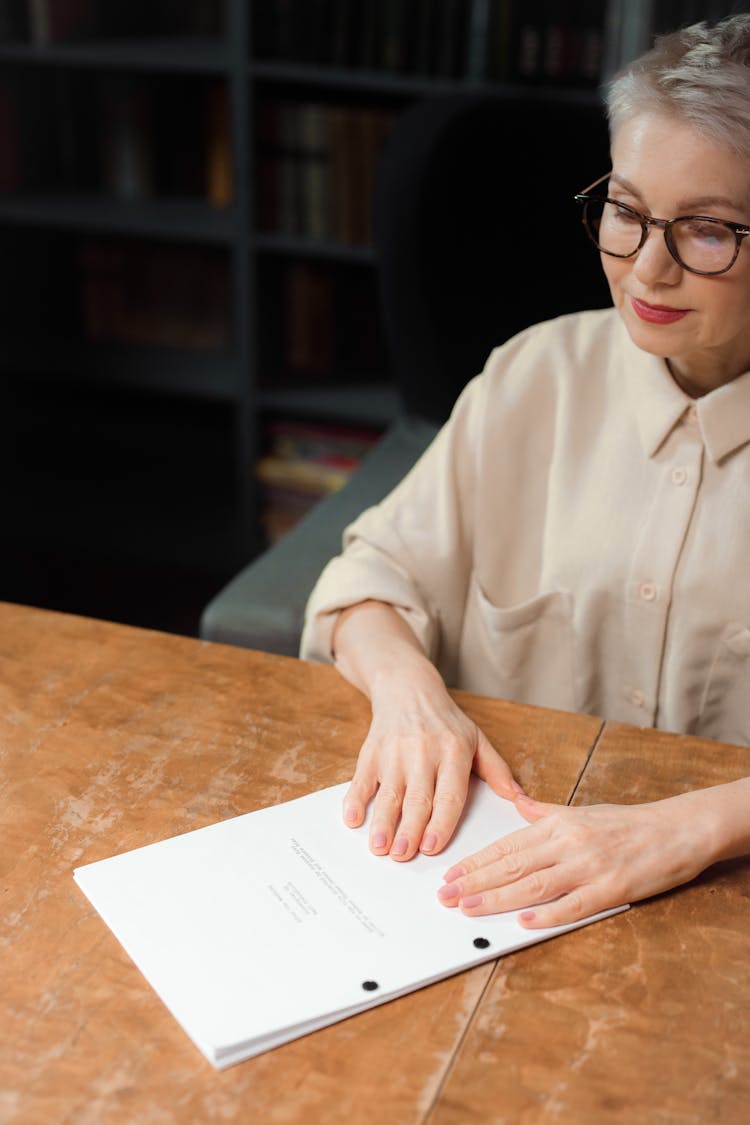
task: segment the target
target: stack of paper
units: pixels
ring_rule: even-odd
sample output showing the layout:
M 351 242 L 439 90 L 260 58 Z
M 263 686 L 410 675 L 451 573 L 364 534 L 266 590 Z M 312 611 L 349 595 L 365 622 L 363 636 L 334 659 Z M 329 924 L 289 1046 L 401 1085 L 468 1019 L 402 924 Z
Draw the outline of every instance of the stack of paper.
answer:
M 339 785 L 278 806 L 238 817 L 76 869 L 75 880 L 155 990 L 208 1061 L 222 1068 L 469 967 L 570 929 L 525 930 L 514 912 L 474 920 L 441 905 L 436 897 L 445 869 L 502 835 L 526 825 L 513 806 L 495 795 L 486 784 L 473 778 L 464 817 L 451 844 L 441 855 L 399 863 L 369 853 L 367 825 L 355 831 L 342 824 L 341 805 L 347 785 Z

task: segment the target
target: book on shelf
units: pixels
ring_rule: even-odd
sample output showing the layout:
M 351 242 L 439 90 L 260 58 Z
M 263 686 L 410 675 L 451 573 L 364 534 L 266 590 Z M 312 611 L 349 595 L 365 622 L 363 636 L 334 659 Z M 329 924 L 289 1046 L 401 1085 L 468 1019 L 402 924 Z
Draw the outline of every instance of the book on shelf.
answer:
M 210 83 L 206 93 L 205 111 L 206 127 L 206 197 L 211 205 L 218 208 L 226 208 L 232 205 L 234 193 L 229 103 L 226 83 L 220 79 Z
M 264 540 L 269 546 L 278 542 L 294 528 L 312 509 L 322 496 L 312 497 L 306 493 L 301 493 L 294 489 L 282 488 L 277 486 L 263 485 L 262 489 L 260 521 Z
M 60 137 L 56 134 L 60 123 L 58 117 L 64 110 L 64 99 L 56 98 L 50 109 L 50 90 L 55 94 L 54 75 L 45 75 L 45 81 L 40 81 L 34 68 L 9 68 L 0 78 L 0 90 L 3 102 L 3 135 L 0 140 L 7 164 L 0 177 L 6 184 L 6 191 L 44 191 L 61 180 Z
M 49 95 L 52 100 L 52 126 L 57 169 L 55 180 L 60 190 L 73 193 L 80 189 L 81 183 L 86 180 L 86 170 L 88 159 L 88 142 L 81 122 L 80 105 L 74 85 L 68 80 L 68 76 L 56 69 L 50 77 L 51 86 Z
M 379 13 L 374 5 L 370 4 L 370 27 L 366 30 L 372 43 L 369 53 L 377 64 L 378 59 L 376 47 L 379 31 L 377 20 L 377 14 L 382 14 L 383 25 L 380 34 L 381 47 L 380 65 L 384 70 L 398 73 L 406 70 L 407 60 L 406 53 L 408 42 L 407 29 L 411 6 L 399 0 L 384 0 Z M 365 16 L 369 10 L 365 6 Z M 367 38 L 363 41 L 367 45 Z
M 274 372 L 274 386 L 280 381 L 287 386 L 306 389 L 322 384 L 334 387 L 379 383 L 388 367 L 379 308 L 376 276 L 373 270 L 303 257 L 293 257 L 280 262 L 265 258 L 263 283 L 269 304 L 265 354 L 262 361 L 263 371 Z
M 649 0 L 611 0 L 608 10 L 608 69 L 614 71 L 634 58 L 648 47 L 652 32 L 652 13 L 653 3 Z M 683 0 L 679 5 L 680 15 L 675 26 L 680 26 L 683 21 L 682 15 L 687 13 L 689 5 Z
M 577 62 L 577 72 L 581 79 L 590 85 L 594 85 L 600 82 L 604 71 L 605 25 L 600 4 L 595 0 L 584 0 L 580 8 L 579 52 Z
M 470 0 L 467 31 L 467 51 L 465 73 L 467 79 L 571 86 L 596 84 L 601 78 L 604 35 L 604 5 L 598 0 Z
M 574 28 L 568 4 L 554 5 L 550 0 L 546 0 L 542 9 L 542 36 L 541 77 L 543 81 L 555 83 L 567 78 L 567 69 L 569 61 L 569 42 L 573 39 Z
M 0 5 L 0 43 L 9 42 L 26 42 L 29 37 L 29 5 L 28 0 L 4 0 Z
M 94 0 L 95 8 L 91 37 L 98 40 L 146 40 L 151 38 L 170 39 L 217 39 L 224 33 L 224 0 Z
M 110 196 L 127 202 L 161 197 L 204 198 L 212 207 L 225 208 L 232 205 L 234 190 L 230 120 L 226 82 L 221 79 L 176 80 L 164 85 L 146 78 L 120 75 L 103 75 L 98 84 L 99 186 Z M 66 83 L 57 104 L 69 100 L 70 85 Z
M 21 190 L 22 180 L 21 139 L 18 115 L 18 106 L 15 91 L 8 85 L 0 82 L 0 193 L 15 193 Z
M 395 114 L 390 111 L 341 105 L 294 101 L 264 102 L 259 105 L 256 121 L 258 148 L 258 193 L 257 220 L 260 230 L 352 245 L 371 245 L 373 236 L 372 217 L 375 170 L 383 144 L 395 120 Z
M 162 32 L 166 37 L 217 38 L 223 34 L 225 25 L 224 14 L 226 4 L 225 0 L 157 0 L 155 7 L 160 20 Z M 154 5 L 150 1 L 145 7 L 144 23 L 147 30 Z
M 511 5 L 503 0 L 491 0 L 486 58 L 487 78 L 491 81 L 509 82 L 511 76 L 512 64 L 512 14 Z
M 330 236 L 332 221 L 330 210 L 332 204 L 330 178 L 331 174 L 331 116 L 326 107 L 313 103 L 307 103 L 300 108 L 300 128 L 299 135 L 301 164 L 300 169 L 301 180 L 300 205 L 303 209 L 302 230 L 313 239 L 324 240 Z
M 221 80 L 200 76 L 169 76 L 168 81 L 157 75 L 141 75 L 138 80 L 148 92 L 149 119 L 148 128 L 153 141 L 154 155 L 154 197 L 161 199 L 178 199 L 211 202 L 209 174 L 214 129 L 221 126 L 215 119 L 211 102 L 213 86 Z M 215 154 L 221 159 L 221 146 Z
M 541 79 L 543 51 L 543 24 L 541 18 L 541 7 L 538 0 L 534 3 L 530 1 L 521 5 L 514 5 L 513 12 L 511 36 L 511 63 L 510 76 L 512 80 L 523 82 L 532 82 Z
M 382 55 L 384 50 L 384 36 L 381 32 L 381 22 L 384 17 L 384 12 L 389 0 L 362 0 L 362 7 L 357 21 L 358 31 L 357 36 L 358 40 L 356 54 L 348 61 L 359 69 L 377 71 L 384 62 Z
M 256 476 L 261 488 L 261 508 L 264 531 L 269 543 L 275 542 L 295 526 L 320 500 L 342 488 L 380 438 L 382 432 L 374 428 L 280 420 L 268 424 L 266 431 L 266 450 L 256 465 Z
M 100 123 L 99 127 L 101 184 L 110 195 L 123 200 L 135 200 L 149 198 L 155 194 L 157 149 L 154 136 L 150 100 L 147 88 L 141 83 L 120 75 L 108 75 L 102 80 L 99 93 Z
M 440 0 L 435 13 L 436 24 L 434 72 L 437 77 L 458 79 L 463 77 L 466 58 L 467 17 L 469 9 L 467 0 Z
M 412 11 L 411 42 L 407 51 L 406 71 L 418 76 L 426 76 L 431 73 L 433 64 L 434 52 L 435 11 L 438 0 L 413 0 Z
M 254 0 L 250 8 L 251 22 L 251 47 L 255 57 L 265 59 L 274 59 L 282 61 L 294 58 L 295 46 L 295 7 L 294 0 Z
M 327 60 L 330 47 L 330 31 L 332 0 L 306 0 L 306 4 L 296 4 L 291 25 L 291 41 L 285 53 L 304 63 L 316 65 Z
M 332 0 L 330 40 L 330 53 L 327 58 L 319 61 L 329 61 L 333 67 L 348 68 L 356 65 L 358 51 L 357 47 L 361 42 L 358 36 L 358 19 L 362 14 L 355 9 L 355 0 Z M 364 23 L 360 26 L 367 31 Z
M 28 0 L 28 26 L 30 41 L 37 46 L 48 46 L 52 44 L 74 41 L 85 37 L 91 30 L 95 16 L 95 0 Z
M 276 231 L 280 229 L 278 192 L 280 178 L 279 103 L 263 100 L 257 105 L 254 122 L 255 142 L 255 223 L 260 231 Z
M 89 40 L 94 41 L 129 38 L 219 38 L 224 32 L 224 0 L 149 0 L 148 4 L 140 0 L 0 0 L 0 42 L 29 43 L 38 47 Z
M 304 260 L 290 262 L 285 268 L 283 282 L 284 345 L 283 364 L 285 372 L 293 378 L 313 379 L 331 375 L 336 363 L 335 316 L 335 280 L 331 271 L 324 267 Z
M 489 56 L 491 39 L 490 30 L 492 7 L 491 0 L 472 0 L 469 13 L 469 22 L 467 38 L 467 54 L 465 71 L 466 77 L 470 80 L 480 80 L 489 77 Z
M 86 238 L 80 243 L 79 262 L 81 323 L 84 339 L 93 343 L 108 343 L 186 349 L 199 351 L 226 350 L 230 344 L 228 264 L 225 253 L 212 247 L 186 246 L 148 241 L 111 238 Z
M 301 188 L 302 178 L 299 171 L 301 158 L 300 125 L 300 114 L 298 105 L 282 102 L 278 107 L 274 123 L 277 127 L 276 144 L 276 163 L 277 179 L 273 192 L 277 207 L 277 217 L 274 229 L 287 234 L 297 234 L 303 231 L 301 212 Z
M 369 205 L 368 186 L 364 180 L 360 143 L 363 118 L 362 112 L 347 106 L 339 106 L 331 108 L 331 177 L 330 181 L 332 228 L 329 235 L 337 243 L 354 245 L 364 241 L 365 213 Z M 304 179 L 301 190 L 306 193 L 310 187 Z
M 559 77 L 564 82 L 594 85 L 601 80 L 603 68 L 604 42 L 604 17 L 601 3 L 597 0 L 582 0 L 577 4 L 571 1 L 567 7 L 568 20 L 563 23 L 563 59 L 562 72 Z
M 600 80 L 602 72 L 604 36 L 604 9 L 599 0 L 531 0 L 522 4 L 513 4 L 510 25 L 509 76 L 513 81 L 533 84 L 583 86 L 592 85 Z
M 352 471 L 351 466 L 324 462 L 320 463 L 297 460 L 292 461 L 272 455 L 259 458 L 256 468 L 257 479 L 262 483 L 276 488 L 287 489 L 309 497 L 314 500 L 333 492 L 337 491 L 345 485 Z
M 423 0 L 261 0 L 253 5 L 252 43 L 254 57 L 262 59 L 331 66 L 335 68 L 402 72 L 411 70 L 416 7 L 424 7 Z M 446 0 L 430 0 L 442 4 Z
M 408 75 L 421 75 L 468 82 L 503 81 L 556 84 L 589 85 L 598 81 L 602 70 L 603 30 L 606 6 L 599 0 L 314 0 L 264 0 L 254 6 L 254 52 L 255 58 Z M 621 21 L 631 28 L 644 4 L 633 1 L 632 12 L 621 14 Z
M 112 199 L 131 204 L 155 198 L 202 199 L 214 207 L 229 207 L 233 196 L 233 171 L 226 83 L 220 79 L 178 78 L 162 83 L 157 77 L 114 74 L 72 75 L 63 68 L 48 68 L 40 75 L 35 68 L 18 67 L 0 78 L 1 120 L 0 137 L 5 166 L 0 171 L 0 191 L 99 192 Z

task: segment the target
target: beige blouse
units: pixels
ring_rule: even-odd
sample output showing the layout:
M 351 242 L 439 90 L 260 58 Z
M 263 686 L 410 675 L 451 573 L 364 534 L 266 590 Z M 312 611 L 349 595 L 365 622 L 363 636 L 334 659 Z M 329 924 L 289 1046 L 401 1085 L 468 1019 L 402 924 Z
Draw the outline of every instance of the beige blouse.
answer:
M 750 745 L 750 372 L 694 402 L 675 384 L 664 361 L 639 350 L 630 340 L 614 309 L 565 316 L 527 330 L 492 352 L 484 372 L 467 385 L 445 427 L 402 483 L 381 504 L 364 512 L 345 532 L 343 554 L 327 565 L 309 600 L 301 656 L 329 661 L 336 611 L 369 597 L 394 604 L 450 685 L 490 695 Z

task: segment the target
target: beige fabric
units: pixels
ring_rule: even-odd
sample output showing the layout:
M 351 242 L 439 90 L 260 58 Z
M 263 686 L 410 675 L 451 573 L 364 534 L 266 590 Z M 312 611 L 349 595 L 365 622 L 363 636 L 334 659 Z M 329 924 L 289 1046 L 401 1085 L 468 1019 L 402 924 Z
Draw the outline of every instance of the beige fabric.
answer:
M 362 514 L 346 531 L 344 554 L 327 565 L 311 596 L 301 650 L 305 658 L 328 661 L 336 611 L 369 597 L 393 603 L 406 618 L 450 685 L 496 696 L 750 745 L 750 372 L 693 403 L 674 383 L 663 360 L 636 349 L 613 309 L 567 316 L 529 329 L 492 353 L 484 372 L 466 387 L 450 420 L 408 476 L 384 502 Z

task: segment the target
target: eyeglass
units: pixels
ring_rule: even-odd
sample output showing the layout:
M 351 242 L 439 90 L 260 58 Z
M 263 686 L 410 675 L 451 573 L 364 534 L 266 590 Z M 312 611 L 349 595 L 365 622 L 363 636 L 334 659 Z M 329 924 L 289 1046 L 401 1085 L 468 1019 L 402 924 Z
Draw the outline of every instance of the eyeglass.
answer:
M 750 227 L 734 222 L 701 215 L 682 216 L 668 220 L 645 216 L 631 207 L 608 197 L 588 194 L 595 188 L 609 180 L 610 172 L 575 196 L 575 200 L 583 204 L 583 224 L 589 238 L 603 253 L 620 258 L 630 258 L 637 254 L 648 238 L 650 226 L 663 229 L 665 242 L 672 257 L 681 267 L 692 273 L 708 276 L 722 274 L 729 270 L 737 258 L 743 239 L 750 234 Z

